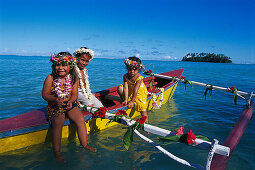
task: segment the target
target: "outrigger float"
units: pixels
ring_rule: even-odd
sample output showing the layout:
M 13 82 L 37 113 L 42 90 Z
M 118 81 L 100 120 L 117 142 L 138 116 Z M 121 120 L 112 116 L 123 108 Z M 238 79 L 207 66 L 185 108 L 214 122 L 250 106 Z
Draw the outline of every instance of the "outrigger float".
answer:
M 141 124 L 131 119 L 141 115 L 133 109 L 128 109 L 127 106 L 120 105 L 120 99 L 117 94 L 117 86 L 101 91 L 94 93 L 94 94 L 103 104 L 106 108 L 106 112 L 102 114 L 98 109 L 86 107 L 86 111 L 82 111 L 87 127 L 88 133 L 97 132 L 104 129 L 121 123 L 127 125 L 135 133 L 144 140 L 156 147 L 160 151 L 171 158 L 185 165 L 199 169 L 213 169 L 218 170 L 225 169 L 232 153 L 236 147 L 248 123 L 252 116 L 254 109 L 254 104 L 251 98 L 255 96 L 251 91 L 251 93 L 240 91 L 233 87 L 231 88 L 227 88 L 186 80 L 182 77 L 183 69 L 181 69 L 159 74 L 155 74 L 150 71 L 145 72 L 145 74 L 150 76 L 144 79 L 144 82 L 148 89 L 149 93 L 147 99 L 148 103 L 147 110 L 149 111 L 153 109 L 158 108 L 172 97 L 179 81 L 185 84 L 202 86 L 206 88 L 205 97 L 209 90 L 210 95 L 212 90 L 219 90 L 229 92 L 234 94 L 234 100 L 236 103 L 236 97 L 239 96 L 247 101 L 247 105 L 235 126 L 230 133 L 225 142 L 221 145 L 217 139 L 210 141 L 203 138 L 196 138 L 192 138 L 191 143 L 187 141 L 188 136 L 193 134 L 192 133 L 188 134 L 179 135 L 181 139 L 185 136 L 186 144 L 210 151 L 209 152 L 205 167 L 182 159 L 172 154 L 139 132 L 137 126 L 147 132 L 158 135 L 162 138 L 177 137 L 179 132 L 167 130 L 145 123 Z M 49 142 L 51 139 L 51 129 L 47 119 L 46 107 L 0 121 L 0 154 L 8 154 L 8 151 L 14 150 L 41 143 Z M 62 132 L 62 138 L 76 138 L 76 127 L 66 118 Z M 125 111 L 126 115 L 119 114 L 121 111 Z

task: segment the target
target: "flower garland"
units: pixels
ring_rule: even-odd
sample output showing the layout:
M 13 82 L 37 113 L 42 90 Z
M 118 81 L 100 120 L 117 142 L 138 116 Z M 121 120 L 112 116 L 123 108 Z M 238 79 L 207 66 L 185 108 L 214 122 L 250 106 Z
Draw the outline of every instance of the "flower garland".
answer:
M 86 69 L 83 69 L 84 75 L 85 85 L 85 87 L 83 82 L 82 80 L 82 76 L 80 72 L 80 70 L 77 65 L 75 65 L 75 69 L 77 73 L 79 80 L 80 86 L 82 90 L 82 95 L 83 93 L 84 97 L 90 100 L 91 100 L 91 93 L 92 95 L 90 88 L 90 86 L 88 78 L 88 74 Z
M 151 69 L 148 70 L 144 69 L 143 72 L 143 74 L 150 76 L 154 75 L 153 74 Z
M 141 63 L 139 64 L 138 62 L 127 59 L 124 60 L 125 65 L 129 66 L 127 67 L 132 67 L 140 69 L 144 69 L 145 68 L 143 64 Z
M 53 82 L 55 94 L 57 95 L 57 97 L 64 99 L 68 97 L 72 89 L 72 87 L 71 83 L 72 79 L 70 74 L 68 74 L 65 78 L 65 82 L 63 83 L 63 87 L 61 87 L 62 85 L 62 79 L 58 78 L 60 79 L 55 79 Z
M 147 92 L 151 95 L 153 95 L 153 101 L 152 106 L 156 109 L 160 109 L 160 108 L 162 105 L 163 100 L 163 96 L 164 88 L 156 88 L 158 89 L 162 92 L 161 93 L 159 101 L 159 105 L 157 102 L 157 98 L 156 93 Z
M 82 47 L 80 48 L 76 50 L 75 50 L 73 54 L 77 57 L 77 54 L 86 54 L 86 53 L 90 54 L 92 60 L 94 56 L 94 51 L 91 51 L 93 50 L 86 48 Z
M 51 54 L 50 62 L 52 62 L 54 64 L 58 64 L 64 62 L 65 62 L 71 65 L 71 66 L 74 65 L 75 61 L 76 63 L 76 58 L 70 55 L 66 56 L 65 56 L 58 54 Z

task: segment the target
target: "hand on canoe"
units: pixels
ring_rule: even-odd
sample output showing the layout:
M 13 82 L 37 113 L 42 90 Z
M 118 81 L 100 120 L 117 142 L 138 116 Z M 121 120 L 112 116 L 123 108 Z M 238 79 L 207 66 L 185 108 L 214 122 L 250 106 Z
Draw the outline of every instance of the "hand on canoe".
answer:
M 132 108 L 133 108 L 134 104 L 134 102 L 130 101 L 129 100 L 128 104 L 127 104 L 129 109 Z
M 121 104 L 123 105 L 127 105 L 128 104 L 128 100 L 124 100 Z

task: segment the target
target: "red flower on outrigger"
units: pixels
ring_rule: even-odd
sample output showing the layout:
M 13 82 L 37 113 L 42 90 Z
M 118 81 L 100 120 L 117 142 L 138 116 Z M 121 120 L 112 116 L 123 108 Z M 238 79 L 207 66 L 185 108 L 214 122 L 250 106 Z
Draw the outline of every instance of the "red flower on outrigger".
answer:
M 105 118 L 106 110 L 107 112 L 106 107 L 100 107 L 98 112 L 95 113 L 94 116 L 98 116 L 102 118 Z
M 147 116 L 142 116 L 142 117 L 136 120 L 136 122 L 141 123 L 139 124 L 144 124 L 145 120 L 146 122 Z

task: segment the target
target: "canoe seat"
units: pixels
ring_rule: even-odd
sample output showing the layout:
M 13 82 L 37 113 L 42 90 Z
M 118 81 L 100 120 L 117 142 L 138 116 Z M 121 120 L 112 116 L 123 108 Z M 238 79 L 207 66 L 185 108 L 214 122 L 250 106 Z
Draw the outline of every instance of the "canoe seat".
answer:
M 119 101 L 117 102 L 122 102 L 121 98 L 119 96 L 109 95 L 105 95 L 104 98 L 110 100 Z

